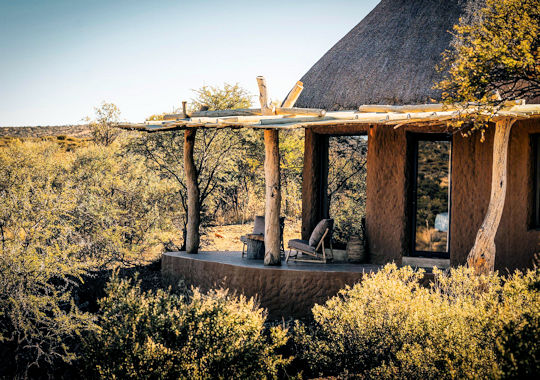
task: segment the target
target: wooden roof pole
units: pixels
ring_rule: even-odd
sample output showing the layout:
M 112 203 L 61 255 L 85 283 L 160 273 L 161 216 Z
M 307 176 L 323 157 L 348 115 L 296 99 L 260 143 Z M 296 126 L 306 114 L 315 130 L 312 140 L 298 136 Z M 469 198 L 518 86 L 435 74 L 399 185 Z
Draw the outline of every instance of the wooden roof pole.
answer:
M 184 118 L 187 118 L 188 117 L 187 108 L 187 101 L 182 101 L 182 111 Z
M 511 129 L 516 120 L 512 118 L 506 118 L 496 121 L 493 149 L 492 177 L 490 203 L 483 222 L 477 234 L 474 245 L 467 258 L 467 265 L 475 269 L 476 274 L 485 274 L 494 270 L 495 255 L 496 253 L 495 238 L 504 208 L 507 185 L 507 168 L 508 148 Z
M 264 265 L 281 265 L 280 250 L 280 222 L 279 224 L 281 199 L 280 178 L 279 139 L 278 129 L 264 129 L 265 155 L 265 161 L 264 165 L 265 173 L 266 192 L 265 199 L 265 231 L 264 240 L 265 246 Z M 258 75 L 257 80 L 259 91 L 259 97 L 262 113 L 264 115 L 272 115 L 273 111 L 268 104 L 268 99 L 266 83 L 264 77 Z
M 303 83 L 300 81 L 298 81 L 291 90 L 284 101 L 283 102 L 281 106 L 281 108 L 292 108 L 303 90 Z

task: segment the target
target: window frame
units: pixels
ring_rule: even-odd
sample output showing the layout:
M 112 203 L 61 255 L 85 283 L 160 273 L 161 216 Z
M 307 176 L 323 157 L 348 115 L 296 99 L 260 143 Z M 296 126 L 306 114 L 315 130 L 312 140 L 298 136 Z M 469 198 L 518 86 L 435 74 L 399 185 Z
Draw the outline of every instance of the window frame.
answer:
M 408 217 L 409 243 L 408 251 L 406 256 L 432 258 L 449 259 L 452 235 L 451 227 L 452 215 L 452 185 L 453 179 L 452 162 L 454 149 L 453 148 L 453 135 L 450 133 L 421 133 L 409 132 L 407 134 L 409 149 L 409 155 L 410 173 L 408 189 Z M 448 240 L 448 252 L 440 252 L 416 250 L 416 244 L 417 202 L 416 198 L 417 194 L 418 176 L 418 145 L 420 141 L 447 141 L 450 145 L 449 168 L 449 201 L 448 205 L 449 225 L 447 238 Z

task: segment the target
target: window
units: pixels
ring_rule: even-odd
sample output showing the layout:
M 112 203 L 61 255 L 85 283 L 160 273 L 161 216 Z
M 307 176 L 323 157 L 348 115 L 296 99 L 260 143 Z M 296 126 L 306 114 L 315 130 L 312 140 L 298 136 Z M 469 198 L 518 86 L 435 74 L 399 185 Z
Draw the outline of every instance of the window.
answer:
M 439 134 L 411 134 L 410 138 L 413 143 L 412 170 L 412 183 L 410 199 L 411 218 L 410 222 L 412 237 L 412 246 L 409 255 L 428 257 L 449 258 L 450 226 L 450 191 L 451 169 L 451 136 Z
M 533 171 L 532 175 L 533 193 L 533 203 L 532 224 L 531 222 L 533 228 L 540 228 L 540 134 L 531 134 L 532 150 L 533 155 L 532 160 L 532 165 Z

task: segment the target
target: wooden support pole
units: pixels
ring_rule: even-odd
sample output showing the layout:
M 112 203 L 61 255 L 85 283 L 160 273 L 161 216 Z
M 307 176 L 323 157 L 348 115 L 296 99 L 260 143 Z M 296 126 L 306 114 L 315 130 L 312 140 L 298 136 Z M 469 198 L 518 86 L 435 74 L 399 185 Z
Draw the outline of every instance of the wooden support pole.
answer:
M 280 215 L 281 198 L 280 179 L 279 137 L 279 130 L 271 129 L 264 129 L 265 155 L 265 161 L 264 165 L 265 173 L 266 192 L 265 211 L 265 233 L 264 238 L 265 248 L 264 265 L 281 265 L 280 250 L 280 225 L 279 221 Z M 268 107 L 268 99 L 266 83 L 264 77 L 260 76 L 256 78 L 259 88 L 259 97 L 261 109 L 263 115 L 272 115 L 273 111 Z
M 259 88 L 259 98 L 261 106 L 261 109 L 262 115 L 273 115 L 274 113 L 270 107 L 268 103 L 268 99 L 266 82 L 264 77 L 260 76 L 259 76 L 255 79 L 257 79 L 257 83 Z
M 283 102 L 281 106 L 281 108 L 289 108 L 293 107 L 297 100 L 303 90 L 303 83 L 300 81 L 298 81 L 291 90 L 288 94 L 286 98 Z
M 502 215 L 505 202 L 507 183 L 507 166 L 508 148 L 511 129 L 516 119 L 507 118 L 496 122 L 493 149 L 492 178 L 490 201 L 486 215 L 476 237 L 475 243 L 467 258 L 467 265 L 475 269 L 476 274 L 485 274 L 494 270 L 495 255 L 496 253 L 495 238 Z
M 281 265 L 280 252 L 280 222 L 279 224 L 281 199 L 280 182 L 279 136 L 278 130 L 272 129 L 267 129 L 264 131 L 265 151 L 265 162 L 264 167 L 265 171 L 266 191 L 265 218 L 265 234 L 264 238 L 265 248 L 264 265 Z
M 197 253 L 200 240 L 199 230 L 200 218 L 200 191 L 198 185 L 198 174 L 194 159 L 194 148 L 196 133 L 196 128 L 187 128 L 184 132 L 184 167 L 187 191 L 187 202 L 188 206 L 187 215 L 187 232 L 185 245 L 187 253 Z
M 187 101 L 182 101 L 182 111 L 185 119 L 186 118 L 188 117 L 187 108 Z

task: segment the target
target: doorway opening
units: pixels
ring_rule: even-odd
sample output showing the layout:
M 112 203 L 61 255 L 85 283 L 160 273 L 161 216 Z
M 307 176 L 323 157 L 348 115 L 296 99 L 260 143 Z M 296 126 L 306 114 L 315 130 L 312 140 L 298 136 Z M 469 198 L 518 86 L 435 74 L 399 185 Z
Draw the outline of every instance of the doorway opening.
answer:
M 326 198 L 328 214 L 334 221 L 333 245 L 338 249 L 345 249 L 348 242 L 351 238 L 362 236 L 362 220 L 365 214 L 368 135 L 338 135 L 329 137 L 328 162 L 328 171 L 326 187 Z

